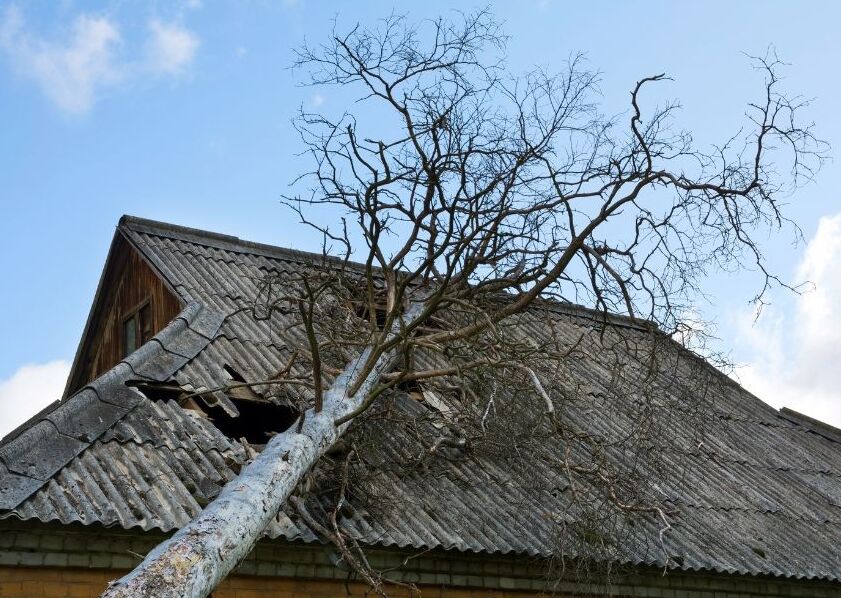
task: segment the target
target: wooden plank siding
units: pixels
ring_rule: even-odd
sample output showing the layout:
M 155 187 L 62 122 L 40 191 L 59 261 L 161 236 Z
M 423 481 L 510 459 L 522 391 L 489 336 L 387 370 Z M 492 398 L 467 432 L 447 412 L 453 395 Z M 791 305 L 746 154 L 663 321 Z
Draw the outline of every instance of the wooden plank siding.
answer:
M 124 240 L 120 240 L 111 266 L 105 274 L 103 287 L 106 291 L 94 315 L 81 357 L 82 370 L 76 384 L 77 388 L 96 378 L 111 368 L 123 358 L 122 349 L 123 324 L 126 318 L 148 301 L 152 316 L 152 335 L 166 326 L 183 309 L 180 300 L 169 290 L 164 282 L 152 269 L 134 247 Z

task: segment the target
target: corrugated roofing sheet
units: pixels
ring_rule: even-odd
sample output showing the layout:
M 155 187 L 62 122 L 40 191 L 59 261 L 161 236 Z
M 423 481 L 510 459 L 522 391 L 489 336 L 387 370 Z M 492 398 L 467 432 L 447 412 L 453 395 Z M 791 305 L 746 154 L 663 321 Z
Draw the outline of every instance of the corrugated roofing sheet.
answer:
M 0 517 L 92 523 L 129 528 L 172 530 L 190 520 L 247 461 L 247 448 L 173 401 L 150 399 L 124 385 L 126 378 L 171 381 L 193 388 L 214 388 L 227 382 L 222 366 L 229 365 L 249 381 L 271 377 L 289 355 L 280 320 L 258 321 L 237 310 L 255 296 L 260 276 L 307 267 L 309 258 L 296 252 L 247 243 L 234 238 L 127 218 L 120 229 L 191 306 L 172 325 L 120 366 L 59 406 L 47 410 L 27 429 L 0 444 Z M 703 399 L 712 425 L 700 435 L 680 412 L 672 413 L 654 433 L 654 452 L 650 492 L 674 510 L 672 526 L 659 542 L 662 523 L 655 517 L 640 520 L 642 528 L 616 548 L 615 557 L 622 562 L 724 572 L 841 580 L 841 444 L 790 417 L 786 418 L 735 385 L 727 382 Z M 381 495 L 402 508 L 342 511 L 341 526 L 363 543 L 424 549 L 438 547 L 474 552 L 549 555 L 558 551 L 558 516 L 575 523 L 576 512 L 569 502 L 565 479 L 557 466 L 557 446 L 531 446 L 518 468 L 486 456 L 469 454 L 433 473 L 388 466 L 409 459 L 419 446 L 406 430 L 374 420 L 365 425 L 381 439 L 364 478 L 364 491 Z M 607 438 L 620 437 L 633 427 L 634 405 L 600 404 L 612 377 L 609 366 L 596 357 L 573 366 L 569 375 L 583 393 L 565 415 L 593 433 Z M 558 305 L 553 332 L 527 316 L 519 323 L 525 336 L 565 335 L 571 339 L 592 323 L 585 313 Z M 681 386 L 681 377 L 696 371 L 686 365 L 695 358 L 675 347 L 672 362 L 662 362 L 656 382 L 664 396 Z M 316 536 L 294 517 L 281 512 L 267 535 L 312 541 Z M 397 396 L 395 406 L 407 413 L 423 408 L 406 396 Z M 622 453 L 608 455 L 622 468 Z M 721 376 L 707 365 L 708 375 Z

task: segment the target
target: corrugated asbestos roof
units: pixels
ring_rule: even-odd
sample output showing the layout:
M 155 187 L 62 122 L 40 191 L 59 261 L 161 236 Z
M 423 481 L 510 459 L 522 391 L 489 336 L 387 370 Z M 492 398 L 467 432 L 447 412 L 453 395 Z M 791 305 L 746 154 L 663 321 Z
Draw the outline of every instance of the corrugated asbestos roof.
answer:
M 222 434 L 211 422 L 169 400 L 152 400 L 124 383 L 128 380 L 175 381 L 184 386 L 211 388 L 227 383 L 222 365 L 230 365 L 248 381 L 270 378 L 289 355 L 276 321 L 257 321 L 237 309 L 257 293 L 257 281 L 268 272 L 292 271 L 312 264 L 306 254 L 241 241 L 236 238 L 125 217 L 119 229 L 165 278 L 188 306 L 166 329 L 119 365 L 72 397 L 49 407 L 0 443 L 0 517 L 171 531 L 189 521 L 247 461 L 246 447 Z M 692 447 L 689 426 L 678 414 L 669 424 L 667 437 L 659 438 L 661 467 L 668 473 L 653 490 L 679 512 L 661 547 L 657 518 L 640 523 L 648 529 L 615 552 L 626 563 L 666 566 L 694 570 L 841 580 L 841 439 L 810 420 L 783 416 L 733 384 L 724 384 L 712 399 L 716 425 L 705 432 L 703 442 Z M 558 531 L 552 519 L 565 505 L 563 476 L 551 466 L 556 446 L 530 452 L 523 467 L 515 470 L 490 458 L 468 457 L 431 476 L 382 466 L 366 482 L 369 491 L 378 492 L 405 508 L 343 511 L 341 526 L 363 543 L 424 549 L 441 548 L 484 553 L 553 554 Z M 607 415 L 594 406 L 569 414 L 606 438 L 623 433 L 633 409 L 613 406 Z M 379 461 L 386 464 L 416 449 L 415 441 L 399 431 L 374 422 L 381 439 Z M 576 370 L 577 379 L 596 397 L 610 375 L 596 357 Z M 314 533 L 282 512 L 267 535 L 314 542 Z M 556 334 L 573 336 L 588 324 L 586 312 L 558 306 Z M 669 377 L 680 377 L 680 364 L 663 366 L 663 392 L 667 392 Z M 527 318 L 522 323 L 524 334 L 539 336 L 548 332 Z M 396 397 L 398 407 L 408 412 L 422 407 L 407 397 Z

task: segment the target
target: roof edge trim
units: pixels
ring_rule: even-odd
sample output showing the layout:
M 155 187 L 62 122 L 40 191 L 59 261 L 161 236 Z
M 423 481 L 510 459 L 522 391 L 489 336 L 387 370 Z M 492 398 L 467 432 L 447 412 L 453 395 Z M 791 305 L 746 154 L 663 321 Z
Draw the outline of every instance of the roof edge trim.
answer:
M 126 385 L 127 381 L 140 377 L 154 379 L 170 376 L 207 346 L 222 324 L 223 317 L 195 301 L 190 303 L 162 330 L 128 357 L 69 397 L 51 403 L 0 440 L 0 461 L 10 475 L 37 477 L 39 484 L 18 485 L 13 496 L 5 496 L 4 503 L 18 505 L 36 492 L 75 457 L 86 449 L 134 408 L 144 398 L 140 392 Z M 54 446 L 40 441 L 39 432 L 45 422 L 55 427 L 57 422 L 84 422 L 93 412 L 100 423 L 93 432 L 89 429 L 68 427 L 68 442 Z M 50 471 L 41 471 L 35 476 L 27 469 L 37 465 L 41 469 L 48 467 Z M 27 455 L 24 463 L 18 457 Z M 40 455 L 47 450 L 48 456 Z

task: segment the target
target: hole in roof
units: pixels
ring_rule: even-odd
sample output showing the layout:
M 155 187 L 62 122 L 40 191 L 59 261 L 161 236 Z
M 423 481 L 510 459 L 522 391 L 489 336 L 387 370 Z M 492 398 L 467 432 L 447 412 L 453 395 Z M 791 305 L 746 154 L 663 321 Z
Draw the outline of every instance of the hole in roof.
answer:
M 262 401 L 267 400 L 265 396 L 255 390 L 256 385 L 252 386 L 247 382 L 245 377 L 241 374 L 233 367 L 225 363 L 222 368 L 227 375 L 230 382 L 230 387 L 226 394 L 233 399 L 239 399 L 257 401 Z
M 396 390 L 406 393 L 411 398 L 417 401 L 423 402 L 425 399 L 422 387 L 417 380 L 411 379 L 413 380 L 406 380 L 399 382 L 396 386 Z
M 224 364 L 223 369 L 228 375 L 231 380 L 238 382 L 245 382 L 244 378 L 241 374 L 228 364 Z
M 230 403 L 228 410 L 210 394 L 192 396 L 188 390 L 174 383 L 149 383 L 142 381 L 128 383 L 138 389 L 149 399 L 155 401 L 177 401 L 182 408 L 210 421 L 222 434 L 234 440 L 246 439 L 250 445 L 265 445 L 273 435 L 283 432 L 296 422 L 300 415 L 300 411 L 292 406 L 276 403 L 261 397 L 246 387 L 237 390 L 245 390 L 241 393 L 230 392 L 222 397 Z
M 299 418 L 300 412 L 295 408 L 266 401 L 258 401 L 228 397 L 230 401 L 234 404 L 239 412 L 239 416 L 231 416 L 220 405 L 208 406 L 203 409 L 207 417 L 220 432 L 230 438 L 237 440 L 245 438 L 249 444 L 264 445 L 275 435 L 283 432 L 292 426 Z
M 386 318 L 386 306 L 383 304 L 375 304 L 375 315 L 377 328 L 381 330 L 385 324 Z M 367 302 L 360 302 L 355 304 L 355 314 L 361 319 L 365 321 L 370 321 L 370 311 Z
M 180 385 L 169 383 L 150 382 L 141 380 L 127 380 L 124 385 L 135 388 L 152 401 L 162 401 L 177 400 L 186 392 Z

